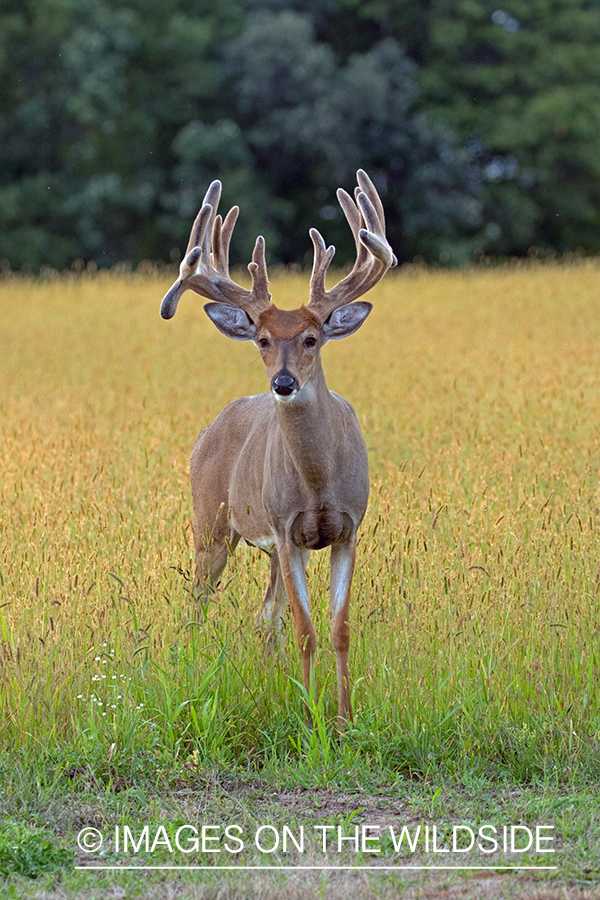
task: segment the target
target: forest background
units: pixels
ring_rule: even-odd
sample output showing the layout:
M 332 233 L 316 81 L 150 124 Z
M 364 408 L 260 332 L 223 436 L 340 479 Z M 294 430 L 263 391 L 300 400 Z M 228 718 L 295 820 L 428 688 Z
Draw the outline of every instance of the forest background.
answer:
M 594 0 L 218 0 L 0 0 L 0 268 L 36 273 L 45 268 L 109 267 L 126 260 L 136 266 L 144 259 L 177 263 L 207 184 L 217 175 L 224 182 L 224 207 L 237 202 L 243 210 L 232 248 L 233 263 L 247 262 L 256 233 L 266 234 L 269 263 L 303 263 L 309 261 L 308 227 L 314 224 L 338 247 L 338 264 L 352 258 L 351 238 L 334 198 L 337 185 L 350 189 L 359 165 L 371 174 L 385 202 L 390 240 L 400 260 L 456 265 L 491 257 L 600 253 L 600 9 Z

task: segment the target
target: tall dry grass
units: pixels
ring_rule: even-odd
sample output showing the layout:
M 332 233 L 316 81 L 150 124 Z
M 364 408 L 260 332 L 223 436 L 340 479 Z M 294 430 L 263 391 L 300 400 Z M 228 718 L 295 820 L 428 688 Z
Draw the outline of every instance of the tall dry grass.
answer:
M 353 592 L 351 661 L 358 715 L 351 747 L 384 768 L 488 772 L 506 769 L 516 778 L 551 772 L 561 779 L 594 764 L 600 728 L 598 587 L 600 574 L 598 453 L 600 428 L 598 263 L 551 265 L 449 273 L 416 271 L 390 275 L 372 294 L 375 310 L 360 332 L 323 350 L 328 384 L 354 404 L 370 450 L 373 495 L 361 537 Z M 220 597 L 198 623 L 189 602 L 191 549 L 188 459 L 196 435 L 230 399 L 266 389 L 257 349 L 222 338 L 202 313 L 200 297 L 187 293 L 174 320 L 163 323 L 157 311 L 168 278 L 102 274 L 38 282 L 17 279 L 0 283 L 0 739 L 7 748 L 99 747 L 114 760 L 144 751 L 243 761 L 298 754 L 299 666 L 290 631 L 288 669 L 267 659 L 252 624 L 267 578 L 266 561 L 247 549 L 237 552 L 226 572 Z M 325 554 L 316 554 L 309 569 L 319 644 L 317 672 L 324 720 L 335 713 Z M 307 278 L 280 274 L 270 288 L 278 305 L 295 307 L 306 298 Z

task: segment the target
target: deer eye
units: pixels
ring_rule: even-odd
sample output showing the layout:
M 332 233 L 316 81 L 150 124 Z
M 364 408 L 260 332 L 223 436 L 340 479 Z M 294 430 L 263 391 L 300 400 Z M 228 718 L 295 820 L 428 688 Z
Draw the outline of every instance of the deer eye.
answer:
M 263 337 L 264 338 L 259 338 L 257 342 L 258 346 L 261 350 L 265 350 L 269 348 L 270 344 L 268 339 Z
M 305 339 L 304 343 L 304 347 L 311 348 L 315 346 L 317 342 L 316 338 L 313 336 L 309 336 Z

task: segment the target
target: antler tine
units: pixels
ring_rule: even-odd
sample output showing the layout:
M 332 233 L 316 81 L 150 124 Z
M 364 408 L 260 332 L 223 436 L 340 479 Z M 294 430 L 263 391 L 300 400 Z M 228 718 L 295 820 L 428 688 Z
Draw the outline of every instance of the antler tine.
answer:
M 314 248 L 314 257 L 313 266 L 310 283 L 309 296 L 310 296 L 309 305 L 312 303 L 312 298 L 320 295 L 320 291 L 324 290 L 325 277 L 331 261 L 335 253 L 335 248 L 332 244 L 327 248 L 323 238 L 319 231 L 312 227 L 309 232 Z
M 376 189 L 372 181 L 368 175 L 364 170 L 360 169 L 357 172 L 357 180 L 358 184 L 357 193 L 362 192 L 368 197 L 375 209 L 378 218 L 385 232 L 385 217 L 383 205 Z
M 222 235 L 222 225 L 223 223 L 222 216 L 219 214 L 215 216 L 212 233 L 211 262 L 214 268 L 221 274 L 228 274 L 228 270 L 224 273 L 222 268 L 224 264 L 223 258 Z M 228 265 L 228 260 L 224 263 Z
M 208 188 L 203 203 L 192 228 L 185 256 L 180 267 L 179 277 L 164 297 L 161 306 L 162 318 L 171 318 L 175 313 L 182 294 L 189 289 L 213 301 L 232 304 L 242 309 L 254 320 L 270 305 L 263 238 L 258 238 L 250 267 L 253 280 L 252 290 L 248 290 L 234 282 L 229 276 L 229 245 L 240 208 L 234 206 L 223 220 L 216 212 L 221 193 L 221 182 L 216 180 Z M 261 241 L 262 251 L 256 251 Z
M 365 220 L 358 202 L 358 198 L 361 194 L 359 187 L 355 189 L 356 204 L 350 195 L 343 189 L 339 188 L 336 195 L 352 231 L 355 241 L 357 252 L 357 257 L 352 271 L 354 271 L 363 264 L 368 259 L 368 254 L 365 247 L 360 240 L 360 230 L 365 228 Z
M 329 291 L 325 291 L 325 276 L 335 250 L 332 246 L 325 250 L 324 240 L 315 228 L 310 233 L 315 249 L 315 255 L 311 280 L 309 307 L 325 320 L 334 309 L 347 304 L 368 292 L 383 276 L 388 268 L 397 264 L 397 260 L 386 238 L 383 206 L 376 189 L 371 180 L 363 170 L 359 169 L 357 173 L 358 186 L 355 191 L 355 200 L 343 189 L 338 189 L 337 197 L 354 236 L 357 253 L 352 272 Z
M 185 254 L 186 257 L 193 248 L 202 245 L 209 221 L 212 210 L 216 210 L 219 202 L 222 188 L 220 181 L 217 180 L 212 182 L 207 191 L 202 202 L 200 210 L 192 227 Z M 205 209 L 205 207 L 211 207 L 211 210 Z
M 258 236 L 254 248 L 252 258 L 252 262 L 248 264 L 248 270 L 251 274 L 253 285 L 253 293 L 260 297 L 266 296 L 270 304 L 271 296 L 268 290 L 269 281 L 268 279 L 265 254 L 265 241 L 263 236 Z
M 213 247 L 214 263 L 219 272 L 225 276 L 229 276 L 229 249 L 231 236 L 239 214 L 239 206 L 234 206 L 228 212 L 223 222 L 221 222 L 221 217 L 217 216 L 215 223 L 215 229 L 213 243 Z

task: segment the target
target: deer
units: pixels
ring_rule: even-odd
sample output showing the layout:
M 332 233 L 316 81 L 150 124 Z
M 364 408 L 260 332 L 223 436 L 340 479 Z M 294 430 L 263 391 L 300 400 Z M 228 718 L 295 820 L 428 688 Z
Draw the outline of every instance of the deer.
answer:
M 222 186 L 219 180 L 211 182 L 193 226 L 177 279 L 162 300 L 161 315 L 166 320 L 174 316 L 181 296 L 188 288 L 211 301 L 202 308 L 219 331 L 235 341 L 253 341 L 261 354 L 271 390 L 267 393 L 235 399 L 198 435 L 190 462 L 195 560 L 194 589 L 197 598 L 206 602 L 213 595 L 229 558 L 240 540 L 270 555 L 270 578 L 258 619 L 280 643 L 286 599 L 291 608 L 301 659 L 305 697 L 316 703 L 314 668 L 316 637 L 310 614 L 306 569 L 311 551 L 330 547 L 331 640 L 336 656 L 339 730 L 352 720 L 349 665 L 350 625 L 349 614 L 350 592 L 355 565 L 358 530 L 367 509 L 369 490 L 367 447 L 351 403 L 327 388 L 321 361 L 321 350 L 327 341 L 345 338 L 358 330 L 372 310 L 372 304 L 360 299 L 398 262 L 386 237 L 383 205 L 374 184 L 363 170 L 358 171 L 354 199 L 340 187 L 336 195 L 354 236 L 357 255 L 351 272 L 327 291 L 325 277 L 335 251 L 314 227 L 309 232 L 315 250 L 307 304 L 293 310 L 280 309 L 271 302 L 263 236 L 258 236 L 248 268 L 253 285 L 247 290 L 229 275 L 229 244 L 240 209 L 235 205 L 223 219 L 217 212 Z

